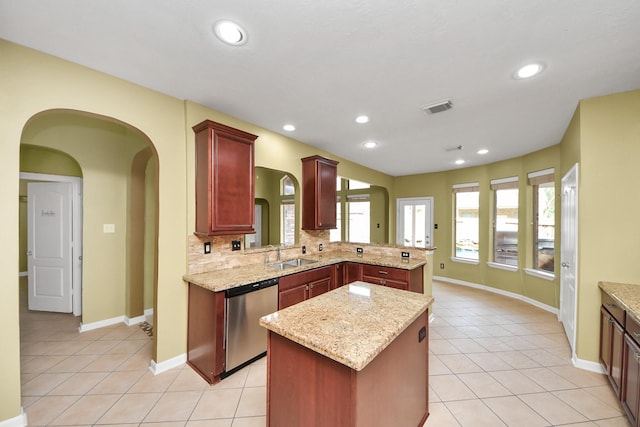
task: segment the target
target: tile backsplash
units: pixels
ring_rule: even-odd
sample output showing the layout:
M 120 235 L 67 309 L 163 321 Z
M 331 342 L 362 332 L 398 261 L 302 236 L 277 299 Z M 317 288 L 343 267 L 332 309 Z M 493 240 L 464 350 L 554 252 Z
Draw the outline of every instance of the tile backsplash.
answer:
M 275 262 L 277 257 L 277 246 L 271 246 L 256 248 L 244 248 L 244 235 L 218 236 L 210 236 L 204 237 L 193 235 L 188 235 L 188 274 L 192 274 L 239 267 L 244 265 L 264 263 L 268 256 L 268 262 Z M 401 257 L 401 252 L 408 252 L 411 258 L 425 259 L 425 249 L 403 247 L 384 244 L 353 243 L 343 242 L 330 242 L 330 234 L 328 230 L 301 230 L 299 244 L 289 247 L 281 247 L 281 259 L 285 260 L 300 257 L 307 257 L 311 258 L 328 254 L 339 251 L 356 254 L 356 249 L 361 247 L 365 254 L 389 257 Z M 243 243 L 241 250 L 232 251 L 232 240 L 239 240 Z M 211 242 L 211 253 L 204 254 L 204 242 Z M 303 245 L 306 249 L 306 254 L 301 253 Z M 318 250 L 321 243 L 324 250 Z

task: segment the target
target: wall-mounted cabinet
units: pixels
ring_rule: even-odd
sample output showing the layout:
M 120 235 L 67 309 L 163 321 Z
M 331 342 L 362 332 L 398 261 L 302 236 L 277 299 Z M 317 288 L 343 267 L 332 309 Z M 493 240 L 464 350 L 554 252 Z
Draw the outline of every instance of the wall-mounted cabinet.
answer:
M 317 155 L 309 157 L 302 158 L 302 176 L 303 180 L 302 203 L 302 229 L 309 230 L 321 230 L 334 229 L 337 227 L 336 216 L 336 191 L 337 169 L 338 162 Z
M 196 215 L 195 234 L 207 236 L 218 235 L 247 234 L 256 233 L 253 227 L 254 221 L 254 143 L 258 136 L 209 120 L 205 121 L 193 127 L 195 133 L 196 205 Z

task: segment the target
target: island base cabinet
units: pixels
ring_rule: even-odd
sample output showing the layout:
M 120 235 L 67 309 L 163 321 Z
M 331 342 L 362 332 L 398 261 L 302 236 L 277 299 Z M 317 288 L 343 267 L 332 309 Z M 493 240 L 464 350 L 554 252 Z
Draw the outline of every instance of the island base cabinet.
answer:
M 267 365 L 267 427 L 295 426 L 326 427 L 422 426 L 428 417 L 428 315 L 425 311 L 381 353 L 362 370 L 358 371 L 313 351 L 269 330 Z M 419 333 L 423 328 L 427 335 Z

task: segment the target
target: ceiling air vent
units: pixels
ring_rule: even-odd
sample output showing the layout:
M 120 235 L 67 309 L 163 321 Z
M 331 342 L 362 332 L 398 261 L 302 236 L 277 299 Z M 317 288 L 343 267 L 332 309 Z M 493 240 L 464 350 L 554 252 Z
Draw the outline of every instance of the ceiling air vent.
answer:
M 446 111 L 452 108 L 453 106 L 452 102 L 449 100 L 445 100 L 447 101 L 442 101 L 435 104 L 424 106 L 422 107 L 425 113 L 430 114 L 434 114 Z

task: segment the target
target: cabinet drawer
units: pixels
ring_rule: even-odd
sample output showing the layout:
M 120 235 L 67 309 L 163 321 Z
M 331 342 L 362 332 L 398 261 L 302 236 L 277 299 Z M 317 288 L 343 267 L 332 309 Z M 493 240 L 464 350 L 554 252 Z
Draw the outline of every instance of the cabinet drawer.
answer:
M 626 316 L 626 330 L 627 332 L 636 343 L 640 345 L 640 323 L 630 316 Z
M 602 304 L 607 311 L 624 327 L 625 325 L 625 310 L 619 306 L 615 300 L 605 292 L 601 292 L 601 298 Z
M 287 290 L 302 284 L 306 284 L 324 279 L 330 280 L 332 273 L 332 266 L 327 266 L 281 277 L 279 280 L 279 291 Z
M 386 279 L 408 282 L 409 280 L 409 271 L 401 269 L 371 265 L 363 265 L 362 271 L 363 277 L 368 276 Z

